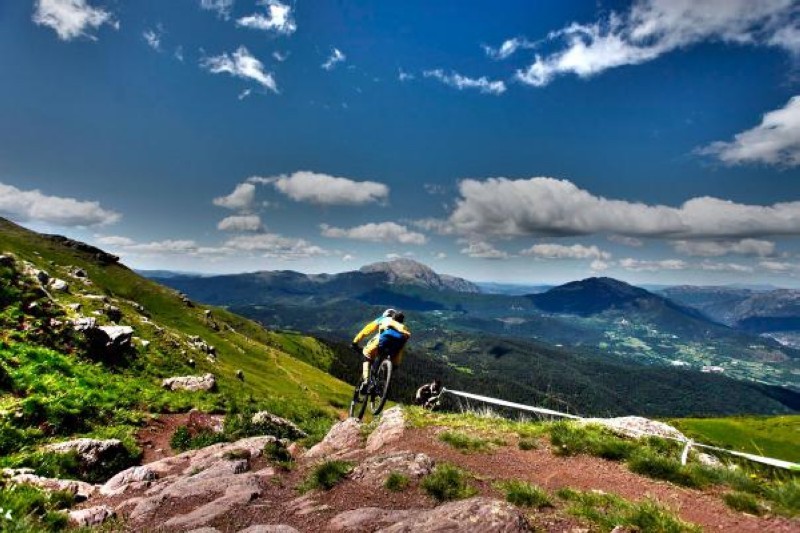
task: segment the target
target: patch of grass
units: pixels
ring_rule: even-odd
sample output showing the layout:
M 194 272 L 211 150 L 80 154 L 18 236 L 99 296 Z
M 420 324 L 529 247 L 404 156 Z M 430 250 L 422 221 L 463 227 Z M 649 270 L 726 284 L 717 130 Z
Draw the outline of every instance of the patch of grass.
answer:
M 615 527 L 620 526 L 628 530 L 664 533 L 700 533 L 701 529 L 697 526 L 681 520 L 672 513 L 650 500 L 636 503 L 628 501 L 616 495 L 599 492 L 584 492 L 564 487 L 557 492 L 558 497 L 568 502 L 567 512 L 572 515 L 583 519 L 597 526 L 600 531 L 611 532 Z
M 580 425 L 573 422 L 556 422 L 549 426 L 550 439 L 556 454 L 570 456 L 580 454 L 586 454 L 617 461 L 627 459 L 637 447 L 635 443 L 618 437 L 605 428 L 592 425 Z
M 432 473 L 425 477 L 422 482 L 423 489 L 431 496 L 440 502 L 467 498 L 476 494 L 477 490 L 469 484 L 469 474 L 462 470 L 452 465 L 446 464 L 441 464 L 436 466 Z
M 659 455 L 642 447 L 628 461 L 628 467 L 632 472 L 652 478 L 668 481 L 679 485 L 694 488 L 702 488 L 711 484 L 712 480 L 706 470 L 695 465 L 682 465 L 679 460 Z
M 281 441 L 273 441 L 265 444 L 263 451 L 265 457 L 280 467 L 290 471 L 294 466 L 294 459 L 288 449 Z
M 67 515 L 59 511 L 71 506 L 73 502 L 71 495 L 60 492 L 48 493 L 28 485 L 15 485 L 13 486 L 0 486 L 0 530 L 18 532 L 50 532 L 63 531 L 67 525 Z
M 497 488 L 504 492 L 507 501 L 515 505 L 539 509 L 552 506 L 552 502 L 547 492 L 543 489 L 527 482 L 516 480 L 510 480 L 497 483 Z
M 400 492 L 406 489 L 410 483 L 409 478 L 405 475 L 398 472 L 391 472 L 387 478 L 384 483 L 384 487 L 389 490 L 395 492 Z
M 463 452 L 479 452 L 488 451 L 490 447 L 490 442 L 485 439 L 477 437 L 473 437 L 462 432 L 456 431 L 447 431 L 442 433 L 438 437 L 438 439 Z
M 179 451 L 183 451 L 202 448 L 216 443 L 225 442 L 231 440 L 229 436 L 224 433 L 215 433 L 208 431 L 202 431 L 192 435 L 188 427 L 184 426 L 178 426 L 170 439 L 170 445 L 173 450 Z
M 302 484 L 298 487 L 301 493 L 304 493 L 314 489 L 329 490 L 345 478 L 349 474 L 353 467 L 352 462 L 337 460 L 329 460 L 316 465 L 308 475 Z
M 224 459 L 232 461 L 235 460 L 249 460 L 251 457 L 249 450 L 243 449 L 235 449 L 227 451 L 223 454 Z
M 800 479 L 797 477 L 771 484 L 764 489 L 764 497 L 774 503 L 774 510 L 780 514 L 793 517 L 800 516 Z
M 758 516 L 764 513 L 765 510 L 756 497 L 749 493 L 737 492 L 723 494 L 723 500 L 727 506 L 735 510 L 746 513 Z
M 538 439 L 534 438 L 519 438 L 518 445 L 519 449 L 527 451 L 532 450 L 539 449 L 540 447 Z

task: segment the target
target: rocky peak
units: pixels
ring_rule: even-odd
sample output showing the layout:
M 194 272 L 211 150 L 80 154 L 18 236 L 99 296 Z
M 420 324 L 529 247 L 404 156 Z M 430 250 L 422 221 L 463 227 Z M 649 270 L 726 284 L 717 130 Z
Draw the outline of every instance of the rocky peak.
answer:
M 478 287 L 465 279 L 452 276 L 438 274 L 428 266 L 413 260 L 405 258 L 401 258 L 383 262 L 378 262 L 361 267 L 360 272 L 365 273 L 382 273 L 386 275 L 389 283 L 412 284 L 439 290 L 452 290 L 460 292 L 481 292 Z

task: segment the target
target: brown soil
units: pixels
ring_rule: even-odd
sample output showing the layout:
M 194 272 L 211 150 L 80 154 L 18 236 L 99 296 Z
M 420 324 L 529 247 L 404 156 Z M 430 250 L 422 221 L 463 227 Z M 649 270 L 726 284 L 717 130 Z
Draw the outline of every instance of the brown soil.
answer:
M 170 456 L 175 455 L 169 444 L 171 438 L 176 429 L 182 425 L 186 425 L 189 417 L 188 413 L 183 413 L 179 414 L 162 414 L 151 420 L 141 429 L 136 434 L 137 443 L 143 451 L 142 465 Z
M 530 481 L 552 492 L 563 487 L 614 493 L 633 501 L 650 498 L 671 509 L 683 519 L 701 526 L 705 531 L 797 533 L 800 529 L 799 521 L 774 517 L 768 518 L 751 516 L 731 510 L 721 501 L 719 489 L 704 491 L 689 489 L 639 476 L 630 472 L 622 464 L 587 456 L 557 457 L 545 446 L 537 450 L 521 451 L 513 441 L 486 453 L 462 453 L 437 439 L 438 428 L 406 430 L 403 437 L 380 452 L 407 450 L 426 453 L 438 462 L 449 462 L 465 469 L 475 475 L 475 485 L 481 495 L 503 498 L 493 485 L 496 480 L 515 479 Z M 262 495 L 251 503 L 235 510 L 210 525 L 224 532 L 234 532 L 254 524 L 288 524 L 302 531 L 327 531 L 327 524 L 335 516 L 344 511 L 366 507 L 378 507 L 386 509 L 423 509 L 435 507 L 436 503 L 415 483 L 399 494 L 383 488 L 375 489 L 347 479 L 329 491 L 308 493 L 315 503 L 328 507 L 305 515 L 297 514 L 293 501 L 300 496 L 297 489 L 313 464 L 302 464 L 292 471 L 276 469 L 277 475 L 262 482 Z M 140 437 L 150 442 L 150 448 L 145 448 L 145 461 L 152 461 L 170 454 L 168 440 L 175 428 L 185 422 L 185 415 L 166 415 L 140 432 Z M 530 522 L 539 530 L 554 532 L 584 531 L 587 526 L 564 512 L 563 505 L 556 500 L 556 508 L 528 512 Z M 174 501 L 169 510 L 170 515 L 187 512 L 210 499 Z M 156 516 L 147 523 L 139 525 L 135 531 L 162 531 L 166 516 Z M 262 458 L 251 465 L 253 471 L 268 466 Z M 373 531 L 379 527 L 375 524 L 364 531 Z M 363 452 L 355 460 L 362 460 L 367 455 Z M 92 505 L 100 503 L 95 498 Z

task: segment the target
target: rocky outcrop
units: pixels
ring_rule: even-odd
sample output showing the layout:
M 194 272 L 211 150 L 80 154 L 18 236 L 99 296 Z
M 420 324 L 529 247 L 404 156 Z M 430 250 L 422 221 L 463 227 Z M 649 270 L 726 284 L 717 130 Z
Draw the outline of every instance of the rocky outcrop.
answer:
M 686 440 L 686 437 L 677 429 L 665 423 L 641 417 L 633 416 L 609 418 L 599 418 L 583 419 L 584 423 L 603 425 L 616 434 L 626 437 L 633 438 L 638 438 L 650 435 Z
M 80 438 L 74 440 L 51 444 L 44 447 L 45 451 L 62 454 L 66 453 L 75 452 L 79 461 L 84 469 L 91 469 L 102 463 L 109 463 L 116 462 L 121 457 L 126 457 L 128 453 L 121 441 L 117 439 L 112 439 L 102 440 L 87 438 Z
M 280 525 L 254 525 L 249 527 L 241 530 L 237 533 L 300 533 L 297 529 L 288 525 L 278 524 Z
M 113 496 L 122 494 L 130 490 L 134 490 L 148 487 L 157 477 L 157 473 L 147 466 L 134 466 L 118 473 L 101 486 L 99 490 L 100 494 L 107 496 Z
M 51 278 L 48 284 L 49 288 L 55 291 L 62 292 L 69 292 L 69 284 L 65 281 L 61 279 L 55 278 Z
M 293 440 L 307 437 L 307 433 L 290 421 L 272 414 L 266 411 L 261 411 L 256 413 L 252 416 L 251 423 L 262 433 L 274 436 L 278 438 L 285 438 Z
M 366 451 L 372 453 L 378 450 L 389 443 L 399 440 L 402 435 L 405 428 L 405 417 L 401 407 L 397 406 L 384 412 L 378 425 L 368 438 L 366 445 Z
M 102 505 L 83 509 L 75 510 L 69 512 L 69 522 L 73 525 L 80 527 L 92 527 L 101 525 L 107 520 L 115 516 L 114 510 L 108 506 Z
M 506 502 L 482 497 L 476 497 L 465 500 L 448 503 L 429 510 L 418 512 L 403 520 L 385 528 L 378 530 L 382 533 L 404 533 L 421 531 L 430 532 L 446 532 L 465 531 L 507 533 L 520 533 L 532 531 L 521 511 Z
M 362 425 L 360 421 L 354 418 L 349 418 L 334 425 L 322 441 L 314 446 L 305 453 L 303 457 L 307 459 L 326 458 L 345 458 L 353 455 L 358 452 L 362 445 L 362 440 L 361 431 Z
M 202 376 L 183 376 L 167 378 L 162 381 L 162 387 L 168 390 L 205 391 L 213 391 L 216 387 L 216 379 L 213 374 L 208 373 Z
M 193 434 L 206 432 L 207 433 L 222 433 L 224 429 L 224 416 L 205 413 L 193 408 L 189 413 L 186 425 Z
M 410 510 L 399 510 L 385 509 L 374 507 L 368 507 L 366 508 L 356 509 L 343 512 L 335 516 L 328 524 L 328 529 L 335 532 L 351 532 L 353 533 L 371 530 L 371 527 L 394 524 L 405 520 L 415 513 Z
M 85 243 L 59 235 L 44 235 L 44 237 L 61 245 L 71 248 L 88 255 L 97 262 L 105 265 L 117 263 L 119 258 L 100 249 Z
M 376 487 L 382 487 L 390 474 L 395 473 L 401 474 L 410 479 L 418 479 L 430 473 L 435 465 L 433 460 L 424 453 L 415 453 L 407 451 L 403 451 L 385 455 L 371 456 L 355 468 L 350 477 L 355 480 Z
M 106 304 L 103 309 L 104 314 L 108 317 L 108 319 L 114 322 L 120 322 L 123 316 L 122 312 L 119 307 L 112 305 Z
M 5 471 L 12 474 L 8 477 L 8 481 L 13 484 L 25 484 L 34 486 L 44 490 L 53 492 L 58 491 L 62 491 L 67 492 L 73 495 L 77 501 L 82 501 L 87 499 L 95 493 L 96 489 L 94 485 L 81 481 L 42 477 L 28 472 L 16 473 Z

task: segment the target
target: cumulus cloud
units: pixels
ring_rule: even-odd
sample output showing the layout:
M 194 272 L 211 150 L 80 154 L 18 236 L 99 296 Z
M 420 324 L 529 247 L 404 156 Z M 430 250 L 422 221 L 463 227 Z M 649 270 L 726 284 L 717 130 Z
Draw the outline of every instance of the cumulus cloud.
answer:
M 322 205 L 361 205 L 373 202 L 383 202 L 388 198 L 389 187 L 381 183 L 370 181 L 356 181 L 346 178 L 307 171 L 299 171 L 289 175 L 268 178 L 258 177 L 248 178 L 248 183 L 257 183 L 270 184 L 283 194 L 295 201 L 312 203 Z
M 256 3 L 266 8 L 266 14 L 262 13 L 255 13 L 238 19 L 235 23 L 239 26 L 255 29 L 269 31 L 284 35 L 290 35 L 296 31 L 297 26 L 292 13 L 292 7 L 277 0 L 263 0 Z
M 398 68 L 398 80 L 402 82 L 409 81 L 410 81 L 416 78 L 413 74 L 406 72 L 401 68 Z
M 547 85 L 558 76 L 571 73 L 585 79 L 612 68 L 644 63 L 672 51 L 706 41 L 779 47 L 795 54 L 800 53 L 800 39 L 795 25 L 797 8 L 795 0 L 767 0 L 756 2 L 749 0 L 638 0 L 625 12 L 612 12 L 601 20 L 590 24 L 573 23 L 563 29 L 549 33 L 547 40 L 557 48 L 552 53 L 536 56 L 535 61 L 526 69 L 517 71 L 517 79 L 524 83 L 539 87 Z
M 611 258 L 611 254 L 600 249 L 596 245 L 586 246 L 580 244 L 568 245 L 563 245 L 551 243 L 543 243 L 534 245 L 520 252 L 523 255 L 546 259 L 590 259 L 607 260 Z
M 331 54 L 325 62 L 320 67 L 326 70 L 332 70 L 337 64 L 346 60 L 346 55 L 337 48 L 333 48 Z
M 228 20 L 230 16 L 230 12 L 235 0 L 201 0 L 200 5 L 202 9 L 216 12 L 219 17 Z
M 20 222 L 42 222 L 61 226 L 80 227 L 104 225 L 111 224 L 118 221 L 121 217 L 119 213 L 102 208 L 97 201 L 83 201 L 72 198 L 47 195 L 37 190 L 22 190 L 13 186 L 0 183 L 0 214 Z
M 226 241 L 222 247 L 239 252 L 256 252 L 265 257 L 290 260 L 307 258 L 317 256 L 328 255 L 327 251 L 320 247 L 312 244 L 303 239 L 288 238 L 277 234 L 267 233 L 236 236 Z
M 226 196 L 214 198 L 213 204 L 222 207 L 234 210 L 250 210 L 254 205 L 256 188 L 254 184 L 246 182 L 237 185 L 232 193 Z
M 607 237 L 609 241 L 622 245 L 632 247 L 640 247 L 644 245 L 643 240 L 632 237 L 620 235 L 612 234 Z
M 408 227 L 392 222 L 385 222 L 381 223 L 370 223 L 350 228 L 341 228 L 333 227 L 323 223 L 320 227 L 322 236 L 333 238 L 343 238 L 375 242 L 396 243 L 405 244 L 422 245 L 426 243 L 427 239 L 425 235 L 412 231 Z
M 736 134 L 732 140 L 727 142 L 719 141 L 698 150 L 700 154 L 715 156 L 725 164 L 732 165 L 747 163 L 758 163 L 788 167 L 800 166 L 800 96 L 793 96 L 784 107 L 767 113 L 763 116 L 760 124 L 746 131 Z
M 100 245 L 116 247 L 121 247 L 134 245 L 135 241 L 127 237 L 112 235 L 107 236 L 96 236 L 96 242 Z
M 594 259 L 590 265 L 590 269 L 595 272 L 603 272 L 611 267 L 611 263 L 598 259 Z
M 445 234 L 513 237 L 518 236 L 570 236 L 606 233 L 638 238 L 705 239 L 727 240 L 800 235 L 800 202 L 785 202 L 766 206 L 741 204 L 712 197 L 695 197 L 677 207 L 609 199 L 591 194 L 568 181 L 544 177 L 526 179 L 489 178 L 485 180 L 465 179 L 459 183 L 460 196 L 448 220 L 425 220 L 415 222 L 420 227 L 437 230 Z
M 763 269 L 771 272 L 778 273 L 783 273 L 792 271 L 797 269 L 797 265 L 794 263 L 774 261 L 761 261 L 758 265 Z
M 156 29 L 148 29 L 143 31 L 142 35 L 147 45 L 154 50 L 161 51 L 161 39 L 163 34 L 163 30 L 159 27 L 154 28 Z
M 85 37 L 95 41 L 96 39 L 92 32 L 104 24 L 108 24 L 118 29 L 119 25 L 110 12 L 100 7 L 93 7 L 84 0 L 37 0 L 34 7 L 33 20 L 35 24 L 52 28 L 61 40 L 68 41 L 80 37 Z
M 727 262 L 726 263 L 705 261 L 701 263 L 696 267 L 701 270 L 717 272 L 747 273 L 753 272 L 754 268 L 750 266 Z
M 734 254 L 752 256 L 769 256 L 775 254 L 775 242 L 756 239 L 744 239 L 736 241 L 707 241 L 703 240 L 693 241 L 679 240 L 671 243 L 676 252 L 692 256 L 717 257 L 730 254 Z
M 532 42 L 522 37 L 515 37 L 504 41 L 499 47 L 492 47 L 488 45 L 483 45 L 482 47 L 487 56 L 496 60 L 502 60 L 506 59 L 521 49 L 531 49 L 535 48 L 540 44 L 537 42 Z
M 235 215 L 224 218 L 218 223 L 217 228 L 222 231 L 256 232 L 264 229 L 260 217 L 257 215 Z
M 675 259 L 657 260 L 640 260 L 632 258 L 626 258 L 619 261 L 619 265 L 626 270 L 635 271 L 647 271 L 652 272 L 666 270 L 684 270 L 689 268 L 689 264 L 682 260 Z
M 506 85 L 502 80 L 491 81 L 485 76 L 478 78 L 472 78 L 464 76 L 455 72 L 446 73 L 441 69 L 435 69 L 422 72 L 424 77 L 435 79 L 446 85 L 453 87 L 459 90 L 470 89 L 475 89 L 482 93 L 487 94 L 500 95 L 506 91 Z
M 278 92 L 276 83 L 272 74 L 266 71 L 263 64 L 249 52 L 245 46 L 240 46 L 233 54 L 224 53 L 220 55 L 204 58 L 200 62 L 201 67 L 214 74 L 227 73 L 235 77 L 254 81 L 263 87 L 270 90 L 275 93 Z
M 506 259 L 510 257 L 508 253 L 497 249 L 490 243 L 483 241 L 470 241 L 465 247 L 460 250 L 461 253 L 473 258 L 490 259 Z

